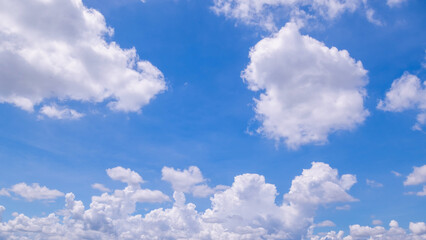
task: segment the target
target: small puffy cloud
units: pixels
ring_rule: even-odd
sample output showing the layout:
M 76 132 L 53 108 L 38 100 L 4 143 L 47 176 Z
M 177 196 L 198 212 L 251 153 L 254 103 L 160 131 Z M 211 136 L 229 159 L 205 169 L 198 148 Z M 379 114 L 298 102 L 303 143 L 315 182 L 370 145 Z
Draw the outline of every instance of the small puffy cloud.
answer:
M 401 5 L 402 3 L 408 1 L 406 0 L 387 0 L 387 2 L 386 2 L 389 7 L 396 7 Z
M 332 227 L 336 226 L 335 223 L 329 220 L 324 220 L 326 221 L 323 221 L 319 223 L 315 224 L 315 227 Z
M 37 183 L 33 183 L 32 185 L 28 185 L 25 183 L 19 183 L 14 185 L 8 190 L 11 192 L 22 197 L 23 198 L 29 201 L 38 200 L 51 200 L 64 196 L 64 193 L 54 189 L 50 189 L 45 186 L 41 186 Z
M 191 193 L 195 196 L 200 197 L 205 197 L 214 193 L 215 190 L 210 188 L 205 184 L 206 180 L 203 177 L 201 172 L 199 168 L 191 165 L 188 169 L 181 170 L 168 167 L 164 167 L 162 170 L 162 180 L 170 182 L 174 191 L 182 192 L 187 193 Z
M 105 103 L 111 110 L 129 112 L 137 112 L 158 94 L 166 89 L 164 77 L 160 70 L 147 61 L 140 60 L 135 49 L 122 49 L 118 44 L 107 39 L 113 35 L 113 29 L 107 26 L 103 15 L 94 9 L 87 8 L 81 0 L 34 1 L 29 0 L 17 1 L 0 0 L 0 71 L 2 76 L 0 80 L 0 103 L 9 103 L 28 111 L 33 112 L 35 107 L 46 101 L 74 101 L 96 103 Z M 80 113 L 70 109 L 60 109 L 50 106 L 43 106 L 40 113 L 50 117 L 59 118 L 76 118 L 81 117 Z
M 92 188 L 98 190 L 102 192 L 110 192 L 111 190 L 103 185 L 104 184 L 97 183 L 95 183 L 91 185 Z
M 412 128 L 416 130 L 420 130 L 422 125 L 426 124 L 426 82 L 421 83 L 420 79 L 416 76 L 406 72 L 399 78 L 393 81 L 391 87 L 386 94 L 385 99 L 380 101 L 377 108 L 384 111 L 399 112 L 410 109 L 416 109 L 421 112 L 417 116 L 417 122 Z
M 312 143 L 321 144 L 327 142 L 328 135 L 339 130 L 349 130 L 364 122 L 369 113 L 364 107 L 364 99 L 366 95 L 366 91 L 364 87 L 367 83 L 367 71 L 363 68 L 362 63 L 351 58 L 346 50 L 339 50 L 334 47 L 329 48 L 322 43 L 308 36 L 301 35 L 296 24 L 291 22 L 286 24 L 279 32 L 271 37 L 266 38 L 257 43 L 250 51 L 250 63 L 242 73 L 242 77 L 247 84 L 250 90 L 260 92 L 259 98 L 255 99 L 255 110 L 257 118 L 262 124 L 258 131 L 269 138 L 277 140 L 283 140 L 289 148 L 297 149 L 300 145 Z
M 9 191 L 7 189 L 3 188 L 1 189 L 0 190 L 0 196 L 8 196 L 9 198 L 10 194 Z
M 75 110 L 63 107 L 59 107 L 56 105 L 44 105 L 40 110 L 40 114 L 42 114 L 50 118 L 59 119 L 78 119 L 84 116 L 84 114 L 80 113 Z
M 413 168 L 413 172 L 409 174 L 404 182 L 404 185 L 408 186 L 409 185 L 416 185 L 426 183 L 426 165 L 424 165 L 420 167 L 415 167 Z
M 259 25 L 269 30 L 274 30 L 276 18 L 284 15 L 294 17 L 304 16 L 307 15 L 311 18 L 318 17 L 331 20 L 339 16 L 345 12 L 354 12 L 363 2 L 363 0 L 350 0 L 346 1 L 334 0 L 329 1 L 317 0 L 291 0 L 293 1 L 284 0 L 214 0 L 214 5 L 212 8 L 215 13 L 219 15 L 221 14 L 228 18 L 236 19 L 246 24 L 250 24 Z
M 374 180 L 366 179 L 366 184 L 371 187 L 377 188 L 379 187 L 383 187 L 383 184 L 375 181 Z
M 111 179 L 119 181 L 126 183 L 130 185 L 139 185 L 139 183 L 143 183 L 144 182 L 141 176 L 137 173 L 128 168 L 126 169 L 120 166 L 117 167 L 109 169 L 106 170 L 107 174 Z

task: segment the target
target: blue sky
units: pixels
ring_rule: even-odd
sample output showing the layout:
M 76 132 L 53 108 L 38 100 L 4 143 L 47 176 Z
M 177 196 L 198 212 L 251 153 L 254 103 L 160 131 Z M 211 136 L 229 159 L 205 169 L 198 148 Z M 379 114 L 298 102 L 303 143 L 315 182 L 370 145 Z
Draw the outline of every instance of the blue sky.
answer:
M 330 15 L 331 6 L 318 6 L 316 0 L 300 5 L 267 5 L 260 12 L 252 11 L 246 16 L 233 15 L 239 3 L 254 3 L 247 0 L 200 1 L 192 0 L 124 0 L 84 0 L 79 11 L 95 9 L 104 17 L 106 25 L 98 19 L 95 27 L 84 27 L 74 16 L 61 18 L 68 9 L 38 0 L 26 1 L 45 9 L 39 12 L 32 11 L 33 19 L 42 19 L 31 25 L 18 17 L 10 17 L 12 12 L 26 12 L 28 7 L 0 0 L 0 19 L 4 20 L 0 27 L 0 103 L 0 190 L 0 206 L 4 206 L 0 231 L 0 238 L 33 236 L 18 229 L 5 230 L 16 217 L 14 211 L 30 217 L 46 217 L 50 212 L 62 216 L 58 211 L 64 208 L 64 194 L 72 192 L 89 209 L 91 198 L 103 194 L 90 186 L 98 182 L 110 189 L 123 189 L 129 181 L 104 171 L 119 166 L 130 169 L 144 178 L 143 188 L 161 191 L 164 196 L 150 202 L 139 201 L 131 215 L 150 213 L 153 209 L 177 207 L 178 199 L 173 200 L 173 192 L 185 192 L 187 203 L 194 203 L 200 215 L 212 207 L 210 198 L 227 192 L 216 185 L 232 186 L 235 176 L 250 173 L 264 176 L 267 183 L 274 184 L 279 194 L 274 201 L 278 205 L 283 204 L 283 196 L 292 186 L 292 181 L 314 162 L 323 162 L 340 173 L 356 175 L 357 182 L 344 191 L 356 200 L 349 200 L 336 192 L 334 201 L 322 200 L 310 223 L 287 239 L 321 239 L 308 234 L 308 227 L 326 220 L 332 221 L 335 226 L 315 227 L 314 233 L 342 230 L 355 239 L 382 239 L 373 230 L 379 231 L 390 239 L 426 239 L 426 212 L 425 197 L 420 194 L 426 181 L 426 154 L 425 121 L 420 118 L 426 111 L 425 68 L 426 34 L 424 30 L 426 2 L 419 0 L 408 0 L 393 4 L 385 1 L 353 1 L 357 7 Z M 197 196 L 192 187 L 173 187 L 177 180 L 164 180 L 163 167 L 173 167 L 176 173 L 195 165 L 203 174 L 197 186 L 204 184 L 209 186 L 208 194 Z M 285 109 L 291 99 L 281 95 L 298 91 L 279 70 L 295 72 L 296 85 L 309 84 L 294 104 L 311 112 L 318 110 L 320 115 L 300 115 L 293 118 L 304 122 L 301 131 L 299 122 L 284 124 L 293 108 Z M 307 90 L 327 98 L 353 96 L 342 108 L 331 108 L 332 112 L 322 111 L 330 106 L 305 97 Z M 12 187 L 17 183 L 36 184 L 60 191 L 58 196 L 49 192 L 44 199 L 36 192 L 30 197 Z M 144 81 L 149 78 L 156 87 L 138 84 L 137 97 L 127 99 L 136 87 L 119 88 L 135 80 L 126 75 L 130 71 Z M 313 58 L 323 66 L 311 84 L 320 84 L 313 88 L 304 77 Z M 407 235 L 398 238 L 390 232 L 383 233 L 380 224 L 388 231 L 390 220 L 396 220 Z M 261 93 L 280 103 L 270 112 L 258 106 Z M 64 54 L 66 61 L 55 55 L 62 47 L 51 51 L 49 47 L 65 38 L 74 39 L 62 41 L 73 52 Z M 112 56 L 113 60 L 102 54 L 87 56 L 83 53 L 92 42 Z M 304 46 L 286 42 L 290 34 L 311 36 Z M 158 71 L 124 64 L 126 60 L 147 61 Z M 95 69 L 93 74 L 84 75 L 79 71 L 70 71 L 78 65 L 68 65 L 70 58 L 83 65 L 82 69 Z M 42 55 L 22 55 L 22 49 L 44 52 L 52 64 L 43 65 Z M 348 56 L 332 57 L 330 47 L 348 51 Z M 301 132 L 321 138 L 302 142 L 296 139 Z M 316 58 L 318 51 L 304 53 L 304 47 L 316 49 L 321 42 L 325 53 Z M 213 10 L 223 2 L 233 3 L 230 12 Z M 309 56 L 293 69 L 287 68 L 292 60 L 304 55 Z M 96 33 L 98 25 L 114 28 L 113 34 Z M 242 73 L 250 64 L 257 72 L 243 79 Z M 371 226 L 362 236 L 352 225 Z M 10 96 L 26 98 L 32 107 L 25 106 Z M 128 57 L 123 50 L 132 48 L 139 57 Z M 93 227 L 99 234 L 93 239 L 107 238 L 102 231 Z M 103 91 L 92 90 L 81 82 L 92 84 Z M 249 84 L 259 84 L 260 91 L 252 91 Z M 368 10 L 374 10 L 374 19 L 366 17 Z M 11 59 L 19 55 L 27 65 Z M 60 0 L 66 6 L 78 0 Z M 296 10 L 305 12 L 310 18 L 295 14 Z M 59 23 L 51 27 L 44 17 Z M 297 22 L 295 29 L 287 28 L 289 22 Z M 241 226 L 249 225 L 242 213 Z M 265 24 L 265 16 L 272 16 L 274 20 Z M 72 239 L 71 235 L 57 234 L 65 239 Z M 367 70 L 353 77 L 353 71 Z M 367 179 L 375 181 L 376 186 L 367 184 Z M 319 191 L 328 191 L 321 182 Z M 111 42 L 119 44 L 113 52 Z M 212 239 L 227 239 L 211 234 Z M 277 47 L 264 39 L 273 39 Z M 339 118 L 327 118 L 336 112 Z M 276 35 L 281 28 L 286 35 Z M 409 182 L 409 175 L 419 180 Z M 267 224 L 263 228 L 270 232 L 271 226 Z M 362 61 L 362 66 L 356 66 L 355 61 Z M 296 145 L 287 144 L 295 138 Z M 275 46 L 278 50 L 266 52 Z M 253 235 L 250 239 L 265 237 Z M 352 1 L 336 1 L 347 4 Z M 377 107 L 382 99 L 383 107 Z M 345 210 L 335 209 L 344 206 Z

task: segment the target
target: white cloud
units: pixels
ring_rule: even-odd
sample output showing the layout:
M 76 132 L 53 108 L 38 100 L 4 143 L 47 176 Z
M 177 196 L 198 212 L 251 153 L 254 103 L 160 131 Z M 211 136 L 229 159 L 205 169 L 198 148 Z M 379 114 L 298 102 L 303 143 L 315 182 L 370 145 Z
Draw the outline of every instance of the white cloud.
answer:
M 383 184 L 375 181 L 374 180 L 366 179 L 366 184 L 371 187 L 377 188 L 379 187 L 383 187 Z
M 346 191 L 355 183 L 355 177 L 351 175 L 339 176 L 336 170 L 323 163 L 313 163 L 311 168 L 303 170 L 303 174 L 294 179 L 290 190 L 284 197 L 283 204 L 276 205 L 277 192 L 275 186 L 266 182 L 263 176 L 256 174 L 245 174 L 236 176 L 232 186 L 221 192 L 215 193 L 211 200 L 211 207 L 203 212 L 198 212 L 194 204 L 186 202 L 184 193 L 176 191 L 173 196 L 175 201 L 171 208 L 161 208 L 155 209 L 143 215 L 135 214 L 137 202 L 147 200 L 147 196 L 160 191 L 140 189 L 139 181 L 127 181 L 129 185 L 122 190 L 116 190 L 111 194 L 105 193 L 100 196 L 93 196 L 90 206 L 86 209 L 82 202 L 75 199 L 74 194 L 68 193 L 65 197 L 65 209 L 41 218 L 30 218 L 22 214 L 16 214 L 12 220 L 0 223 L 0 238 L 11 239 L 129 239 L 282 239 L 303 239 L 314 222 L 315 210 L 321 205 L 354 200 Z M 134 176 L 134 171 L 125 171 Z M 159 197 L 157 201 L 166 200 Z M 329 226 L 330 221 L 323 224 Z
M 411 230 L 414 234 L 419 235 L 426 235 L 426 224 L 423 222 L 418 222 L 416 223 L 410 222 L 409 226 L 410 232 Z
M 364 99 L 366 95 L 366 91 L 364 87 L 367 83 L 367 71 L 363 68 L 362 63 L 351 58 L 346 50 L 339 50 L 334 47 L 329 48 L 322 43 L 308 36 L 301 35 L 295 23 L 288 23 L 278 33 L 257 43 L 250 52 L 250 63 L 241 75 L 251 91 L 261 91 L 260 97 L 255 99 L 256 105 L 255 110 L 258 118 L 263 125 L 257 130 L 270 138 L 277 140 L 284 140 L 288 147 L 296 148 L 303 144 L 314 143 L 320 144 L 327 142 L 327 138 L 330 133 L 340 130 L 349 130 L 354 128 L 365 120 L 369 113 L 364 108 Z
M 285 15 L 295 16 L 300 15 L 311 15 L 310 18 L 315 17 L 321 17 L 327 19 L 333 19 L 339 16 L 346 11 L 351 12 L 355 11 L 364 1 L 362 0 L 332 0 L 328 1 L 318 0 L 214 0 L 214 5 L 212 8 L 217 15 L 222 14 L 226 17 L 236 19 L 247 24 L 251 24 L 260 25 L 270 30 L 274 30 L 276 17 L 281 17 Z
M 63 101 L 72 100 L 84 102 L 98 103 L 105 102 L 110 109 L 120 111 L 138 111 L 159 93 L 166 89 L 163 74 L 149 62 L 139 59 L 135 49 L 123 49 L 116 43 L 105 40 L 113 34 L 113 29 L 107 27 L 103 15 L 96 10 L 85 7 L 81 0 L 33 1 L 28 0 L 18 1 L 0 0 L 0 71 L 2 76 L 0 80 L 0 102 L 13 104 L 27 111 L 33 111 L 34 107 L 46 101 Z M 41 113 L 51 117 L 61 118 L 65 116 L 75 118 L 81 116 L 75 110 L 65 109 L 61 111 L 51 106 L 44 106 Z
M 374 24 L 379 26 L 383 26 L 384 24 L 380 20 L 376 19 L 375 15 L 375 11 L 373 9 L 369 8 L 366 11 L 366 16 L 368 21 Z
M 383 225 L 383 222 L 380 220 L 375 219 L 375 220 L 372 221 L 372 224 L 375 225 Z
M 126 169 L 120 166 L 118 167 L 112 168 L 106 170 L 107 174 L 111 179 L 119 181 L 126 183 L 130 185 L 139 185 L 139 183 L 143 183 L 144 181 L 141 176 L 137 173 L 128 168 Z
M 333 231 L 328 233 L 323 233 L 311 236 L 310 240 L 367 240 L 365 239 L 374 240 L 421 240 L 426 239 L 426 228 L 424 222 L 420 222 L 416 223 L 410 222 L 410 228 L 411 233 L 407 233 L 407 231 L 400 227 L 398 223 L 393 219 L 389 224 L 389 228 L 387 229 L 381 226 L 372 227 L 366 226 L 361 226 L 357 224 L 349 226 L 350 231 L 349 235 L 345 236 L 343 231 L 339 231 L 339 234 Z
M 214 193 L 216 191 L 205 184 L 203 184 L 207 181 L 203 177 L 201 172 L 199 168 L 194 166 L 191 166 L 187 169 L 182 170 L 166 167 L 162 168 L 162 180 L 170 182 L 172 184 L 172 188 L 176 191 L 186 193 L 191 193 L 195 196 L 200 197 L 205 197 Z
M 47 106 L 49 105 L 45 105 L 40 109 L 40 113 L 50 118 L 59 119 L 78 119 L 84 116 L 84 114 L 80 113 L 75 110 L 63 107 L 58 107 L 57 105 L 53 105 Z
M 406 72 L 399 78 L 393 81 L 390 90 L 386 94 L 385 99 L 380 101 L 377 108 L 384 111 L 399 112 L 410 109 L 416 109 L 420 111 L 417 117 L 417 122 L 412 128 L 416 130 L 420 130 L 422 125 L 426 124 L 426 82 L 421 83 L 420 79 L 416 76 Z
M 350 210 L 351 208 L 352 207 L 348 204 L 346 204 L 342 206 L 338 206 L 337 205 L 336 210 Z
M 404 185 L 408 186 L 409 185 L 416 185 L 424 183 L 426 183 L 426 165 L 424 165 L 420 167 L 415 167 L 413 168 L 413 172 L 409 174 L 404 182 Z
M 396 177 L 400 177 L 403 175 L 400 173 L 395 171 L 391 171 L 392 175 L 393 173 Z
M 426 196 L 426 185 L 424 185 L 423 188 L 423 190 L 419 192 L 416 193 L 417 196 Z
M 37 183 L 33 183 L 32 185 L 28 185 L 25 183 L 19 183 L 14 185 L 8 190 L 24 198 L 29 201 L 38 200 L 52 200 L 65 195 L 61 192 L 55 189 L 50 189 L 45 186 L 41 186 Z
M 324 220 L 326 221 L 323 221 L 319 223 L 315 224 L 315 227 L 332 227 L 336 226 L 335 223 L 329 220 Z
M 3 188 L 1 189 L 0 190 L 0 196 L 8 196 L 9 198 L 10 194 L 9 191 L 7 189 Z
M 2 215 L 5 210 L 5 207 L 1 205 L 0 206 L 0 223 L 2 220 Z
M 408 1 L 406 0 L 387 0 L 387 5 L 390 7 L 396 7 L 401 5 L 402 3 Z
M 98 190 L 102 192 L 110 192 L 111 190 L 103 185 L 104 184 L 97 183 L 95 183 L 91 185 L 92 188 Z

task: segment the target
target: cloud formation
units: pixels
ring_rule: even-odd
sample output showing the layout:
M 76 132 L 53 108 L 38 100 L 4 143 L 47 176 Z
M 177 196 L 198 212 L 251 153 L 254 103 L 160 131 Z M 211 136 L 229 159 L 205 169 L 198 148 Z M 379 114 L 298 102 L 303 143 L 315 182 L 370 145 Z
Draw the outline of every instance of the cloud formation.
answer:
M 16 1 L 0 0 L 0 75 L 0 103 L 10 103 L 27 111 L 34 112 L 34 107 L 43 104 L 40 113 L 48 117 L 59 118 L 78 118 L 82 116 L 78 111 L 65 108 L 61 110 L 49 103 L 68 100 L 96 103 L 106 103 L 109 108 L 116 111 L 137 112 L 159 93 L 165 90 L 166 86 L 163 75 L 159 70 L 148 61 L 140 60 L 135 49 L 122 49 L 117 43 L 106 40 L 113 35 L 113 29 L 108 27 L 102 14 L 94 9 L 90 9 L 83 5 L 81 0 L 34 1 L 30 0 Z
M 302 17 L 307 18 L 320 17 L 326 19 L 333 19 L 345 12 L 353 12 L 366 1 L 360 0 L 331 0 L 329 1 L 317 0 L 240 0 L 214 0 L 214 5 L 212 8 L 216 14 L 223 14 L 225 17 L 235 19 L 247 24 L 253 24 L 262 26 L 269 30 L 275 30 L 275 17 L 281 16 L 285 13 L 294 17 Z
M 394 80 L 390 88 L 386 94 L 385 100 L 380 100 L 377 106 L 377 108 L 384 111 L 397 112 L 401 112 L 405 110 L 414 109 L 418 110 L 420 112 L 417 116 L 417 122 L 412 128 L 416 130 L 420 130 L 422 125 L 426 124 L 426 82 L 421 83 L 420 79 L 416 76 L 406 72 L 399 78 Z
M 65 195 L 61 192 L 55 189 L 50 189 L 45 186 L 41 186 L 37 183 L 33 183 L 32 185 L 28 185 L 25 183 L 20 183 L 13 185 L 10 189 L 6 190 L 10 193 L 4 195 L 9 197 L 11 192 L 29 201 L 38 200 L 52 200 Z
M 278 194 L 275 186 L 266 182 L 263 176 L 256 174 L 245 174 L 236 176 L 232 185 L 227 189 L 215 193 L 211 200 L 211 207 L 202 212 L 197 211 L 194 204 L 186 202 L 184 193 L 176 191 L 173 195 L 174 203 L 171 208 L 157 208 L 143 215 L 136 213 L 136 202 L 159 202 L 166 201 L 167 197 L 157 190 L 141 189 L 139 184 L 141 179 L 135 177 L 137 173 L 123 168 L 114 168 L 114 173 L 119 172 L 119 178 L 110 171 L 107 172 L 117 180 L 124 180 L 129 184 L 122 190 L 115 190 L 112 194 L 104 193 L 100 196 L 93 196 L 90 206 L 86 208 L 81 201 L 76 200 L 74 194 L 68 193 L 65 197 L 65 209 L 41 218 L 36 217 L 32 218 L 19 214 L 9 221 L 0 223 L 0 238 L 12 239 L 16 238 L 23 239 L 140 239 L 300 239 L 307 236 L 309 228 L 314 224 L 315 212 L 317 208 L 324 205 L 355 200 L 347 192 L 356 181 L 355 176 L 347 174 L 339 176 L 337 170 L 324 163 L 314 162 L 311 168 L 303 170 L 302 174 L 294 179 L 289 192 L 283 196 L 283 204 L 276 204 L 276 198 Z M 327 222 L 322 225 L 330 226 L 332 222 Z
M 341 130 L 350 130 L 363 122 L 369 113 L 364 107 L 364 99 L 366 95 L 367 71 L 363 68 L 362 63 L 351 58 L 346 50 L 339 50 L 334 47 L 329 48 L 322 43 L 308 36 L 300 34 L 298 27 L 295 23 L 290 22 L 277 33 L 272 36 L 261 40 L 250 50 L 250 63 L 242 73 L 242 77 L 252 91 L 260 92 L 259 98 L 255 99 L 255 110 L 257 118 L 263 125 L 257 130 L 269 138 L 279 141 L 283 140 L 289 148 L 297 148 L 301 145 L 312 143 L 321 144 L 327 142 L 327 138 L 330 133 Z
M 191 166 L 187 169 L 182 170 L 166 167 L 162 168 L 162 180 L 170 182 L 174 191 L 186 193 L 190 193 L 197 197 L 205 197 L 214 193 L 216 191 L 205 184 L 206 180 L 203 177 L 201 172 L 199 168 L 195 166 Z
M 421 240 L 426 239 L 426 227 L 424 222 L 410 222 L 409 227 L 410 232 L 408 232 L 399 226 L 398 221 L 392 220 L 389 224 L 389 228 L 387 229 L 381 226 L 372 227 L 366 226 L 361 226 L 357 224 L 349 226 L 350 234 L 345 236 L 343 231 L 336 232 L 332 231 L 325 233 L 320 233 L 316 235 L 310 236 L 310 240 L 367 240 L 365 239 L 374 240 Z

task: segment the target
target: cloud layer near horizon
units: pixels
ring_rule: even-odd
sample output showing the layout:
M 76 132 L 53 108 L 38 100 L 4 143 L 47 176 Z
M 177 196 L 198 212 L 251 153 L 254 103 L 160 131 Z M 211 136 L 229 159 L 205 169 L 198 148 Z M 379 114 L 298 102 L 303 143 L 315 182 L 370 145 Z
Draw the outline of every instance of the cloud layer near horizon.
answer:
M 348 174 L 339 176 L 337 170 L 324 163 L 314 161 L 311 168 L 303 170 L 302 174 L 294 178 L 289 192 L 283 195 L 283 204 L 276 204 L 277 191 L 275 186 L 266 182 L 264 176 L 256 174 L 244 174 L 236 176 L 232 185 L 217 191 L 211 198 L 211 207 L 202 212 L 196 210 L 196 206 L 191 203 L 186 203 L 184 191 L 189 191 L 186 187 L 205 182 L 198 168 L 194 167 L 182 171 L 169 168 L 163 169 L 163 179 L 169 181 L 175 190 L 173 195 L 174 203 L 172 207 L 155 209 L 144 215 L 136 214 L 136 203 L 169 201 L 169 197 L 157 190 L 144 189 L 139 185 L 143 183 L 142 177 L 134 171 L 120 167 L 108 169 L 107 173 L 112 179 L 124 182 L 128 185 L 123 189 L 93 197 L 89 208 L 85 208 L 81 201 L 76 200 L 73 193 L 65 194 L 65 209 L 41 218 L 30 218 L 22 214 L 16 215 L 14 219 L 0 223 L 0 238 L 15 239 L 56 239 L 60 238 L 75 239 L 221 239 L 299 239 L 305 236 L 314 222 L 315 212 L 318 207 L 329 204 L 356 201 L 347 192 L 356 181 L 355 176 Z
M 33 1 L 16 1 L 0 0 L 0 75 L 0 103 L 9 103 L 28 111 L 34 111 L 34 107 L 44 104 L 40 111 L 43 116 L 60 119 L 68 118 L 75 119 L 83 115 L 70 108 L 57 106 L 56 102 L 75 101 L 97 103 L 106 103 L 110 109 L 118 111 L 137 112 L 156 95 L 167 88 L 162 73 L 148 61 L 140 60 L 135 49 L 123 49 L 116 43 L 107 40 L 113 33 L 113 29 L 108 27 L 102 14 L 96 10 L 85 7 L 81 0 Z

